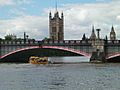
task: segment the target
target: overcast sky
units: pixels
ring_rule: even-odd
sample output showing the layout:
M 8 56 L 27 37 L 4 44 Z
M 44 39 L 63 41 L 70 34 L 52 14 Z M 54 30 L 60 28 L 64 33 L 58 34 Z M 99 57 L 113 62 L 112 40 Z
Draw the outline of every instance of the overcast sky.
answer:
M 117 38 L 120 39 L 120 0 L 57 0 L 58 4 L 58 10 L 61 14 L 62 11 L 64 13 L 65 21 L 64 20 L 65 26 L 65 30 L 64 28 L 65 34 L 65 39 L 81 39 L 82 35 L 85 33 L 87 37 L 91 37 L 90 36 L 93 24 L 95 27 L 95 29 L 100 28 L 101 28 L 101 37 L 104 38 L 107 34 L 109 38 L 109 33 L 111 30 L 112 25 L 113 25 L 117 34 Z M 45 37 L 49 37 L 49 29 L 48 24 L 49 26 L 48 19 L 49 21 L 48 15 L 51 10 L 52 14 L 54 14 L 55 10 L 55 0 L 0 0 L 0 38 L 4 38 L 5 35 L 10 34 L 14 34 L 18 36 L 16 37 L 23 37 L 23 32 L 25 32 L 30 36 L 28 37 L 38 39 L 42 39 Z

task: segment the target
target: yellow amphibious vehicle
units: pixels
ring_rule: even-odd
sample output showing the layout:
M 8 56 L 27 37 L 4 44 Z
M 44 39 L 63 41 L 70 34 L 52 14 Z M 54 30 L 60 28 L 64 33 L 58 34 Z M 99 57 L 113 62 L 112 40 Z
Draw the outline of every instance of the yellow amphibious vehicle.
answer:
M 29 59 L 29 63 L 34 64 L 48 64 L 48 57 L 43 57 L 31 56 Z

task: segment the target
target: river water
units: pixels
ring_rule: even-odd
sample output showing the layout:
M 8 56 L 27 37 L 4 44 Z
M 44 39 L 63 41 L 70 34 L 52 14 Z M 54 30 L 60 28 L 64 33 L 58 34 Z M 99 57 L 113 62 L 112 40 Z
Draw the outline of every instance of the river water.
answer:
M 17 64 L 0 64 L 0 90 L 120 90 L 120 64 L 118 63 L 114 63 L 98 64 L 94 64 L 86 62 L 83 63 L 83 61 L 89 61 L 86 59 L 82 59 L 81 61 L 79 57 L 72 57 L 66 58 L 68 57 L 61 58 L 58 57 L 54 58 L 49 58 L 54 61 L 60 60 L 66 62 L 75 62 L 80 62 L 82 63 L 74 64 L 57 64 L 41 65 L 23 64 L 25 63 Z

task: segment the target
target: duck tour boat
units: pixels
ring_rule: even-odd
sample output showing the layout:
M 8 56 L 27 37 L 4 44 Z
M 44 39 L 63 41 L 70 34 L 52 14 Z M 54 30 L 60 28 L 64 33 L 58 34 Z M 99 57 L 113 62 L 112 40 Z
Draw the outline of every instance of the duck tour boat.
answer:
M 29 59 L 29 63 L 34 64 L 48 64 L 49 62 L 48 61 L 48 57 L 43 57 L 31 56 Z

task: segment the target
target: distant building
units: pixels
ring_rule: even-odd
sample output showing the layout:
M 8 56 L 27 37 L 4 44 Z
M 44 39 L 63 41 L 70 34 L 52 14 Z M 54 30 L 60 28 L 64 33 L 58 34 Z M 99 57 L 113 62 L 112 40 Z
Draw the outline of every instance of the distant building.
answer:
M 110 34 L 110 40 L 116 40 L 116 34 L 113 26 L 112 26 Z
M 58 13 L 57 9 L 55 13 L 53 18 L 51 12 L 49 14 L 49 29 L 50 39 L 53 40 L 60 40 L 58 41 L 63 40 L 64 40 L 64 17 L 63 13 L 61 13 L 61 17 L 59 17 L 59 11 Z
M 86 36 L 87 35 L 83 34 L 82 40 L 87 40 Z
M 94 26 L 92 26 L 92 32 L 90 38 L 90 40 L 95 40 L 96 38 L 95 29 L 94 31 Z
M 5 36 L 5 40 L 16 40 L 17 38 L 17 36 L 13 34 L 10 34 Z

